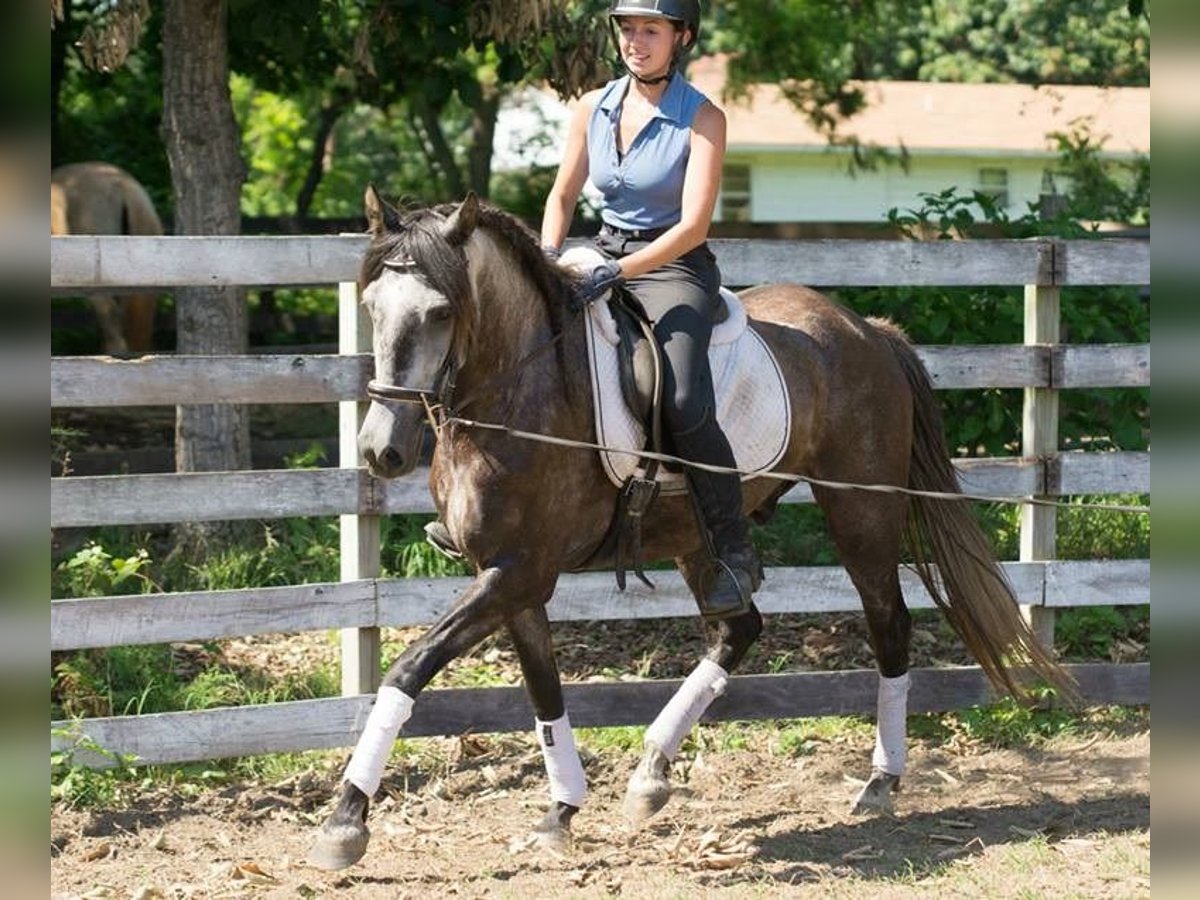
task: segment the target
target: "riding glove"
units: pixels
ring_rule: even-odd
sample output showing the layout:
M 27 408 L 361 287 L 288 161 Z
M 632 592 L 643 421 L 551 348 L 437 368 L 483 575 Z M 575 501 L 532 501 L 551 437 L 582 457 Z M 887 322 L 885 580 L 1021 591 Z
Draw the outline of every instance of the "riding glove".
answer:
M 624 279 L 619 263 L 614 260 L 607 260 L 594 268 L 581 280 L 576 289 L 576 297 L 581 305 L 588 305 L 610 290 L 623 283 Z

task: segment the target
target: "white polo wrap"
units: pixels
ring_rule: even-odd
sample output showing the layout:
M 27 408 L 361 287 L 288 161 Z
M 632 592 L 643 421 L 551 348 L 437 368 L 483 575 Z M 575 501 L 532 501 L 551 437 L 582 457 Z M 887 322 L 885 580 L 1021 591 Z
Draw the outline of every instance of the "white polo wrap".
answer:
M 394 686 L 383 686 L 379 690 L 363 731 L 360 737 L 344 774 L 344 779 L 354 784 L 370 798 L 378 789 L 386 762 L 401 727 L 411 716 L 414 700 Z
M 872 759 L 873 766 L 889 774 L 898 776 L 904 774 L 906 763 L 906 731 L 907 699 L 911 677 L 907 672 L 901 676 L 890 678 L 880 675 L 877 704 L 877 726 L 876 743 Z
M 552 801 L 562 802 L 578 808 L 582 806 L 587 793 L 586 779 L 574 739 L 568 716 L 565 712 L 557 720 L 545 721 L 535 718 L 535 728 L 550 786 L 550 794 Z
M 718 664 L 705 658 L 694 669 L 645 733 L 644 743 L 656 745 L 668 759 L 674 759 L 683 740 L 713 701 L 724 693 L 729 674 Z

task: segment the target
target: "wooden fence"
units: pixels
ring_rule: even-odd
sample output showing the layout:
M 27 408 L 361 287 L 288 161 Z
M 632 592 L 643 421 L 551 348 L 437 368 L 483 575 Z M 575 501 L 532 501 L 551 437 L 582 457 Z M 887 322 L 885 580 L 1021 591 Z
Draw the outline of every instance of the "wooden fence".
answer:
M 379 517 L 392 513 L 433 511 L 424 472 L 386 484 L 361 469 L 354 440 L 371 371 L 369 329 L 353 281 L 366 242 L 364 237 L 68 237 L 51 239 L 51 289 L 58 293 L 136 286 L 339 286 L 340 355 L 156 356 L 135 360 L 65 357 L 51 359 L 51 408 L 219 403 L 339 403 L 340 469 L 51 478 L 51 527 L 338 515 L 341 523 L 341 582 L 270 588 L 52 601 L 52 651 L 336 628 L 342 633 L 342 697 L 256 706 L 52 723 L 52 748 L 68 748 L 81 738 L 149 764 L 352 745 L 363 725 L 379 675 L 379 627 L 428 624 L 451 605 L 469 579 L 380 579 Z M 713 241 L 726 281 L 737 285 L 789 279 L 824 286 L 1025 285 L 1025 339 L 1023 345 L 919 347 L 919 353 L 938 389 L 1023 388 L 1022 457 L 955 460 L 965 491 L 1014 498 L 1150 492 L 1149 453 L 1058 452 L 1058 391 L 1077 388 L 1148 386 L 1149 345 L 1066 345 L 1059 343 L 1060 289 L 1068 285 L 1149 285 L 1149 242 L 1120 240 L 1067 241 L 1043 240 L 924 243 L 844 241 Z M 1150 561 L 1056 561 L 1054 508 L 1024 506 L 1019 560 L 1003 564 L 1026 613 L 1044 638 L 1052 638 L 1054 609 L 1082 605 L 1150 603 Z M 712 719 L 771 718 L 874 711 L 875 673 L 856 671 L 733 677 L 728 694 L 709 711 Z M 653 593 L 635 583 L 618 593 L 610 572 L 564 576 L 549 610 L 554 621 L 694 616 L 694 603 L 677 574 L 662 572 Z M 519 688 L 427 690 L 405 732 L 414 735 L 527 729 L 533 716 Z M 757 601 L 765 613 L 855 611 L 860 603 L 842 568 L 772 568 Z M 572 721 L 581 726 L 647 723 L 679 684 L 675 680 L 567 686 Z M 978 668 L 915 670 L 911 711 L 950 709 L 983 702 L 991 695 Z M 1108 703 L 1149 703 L 1149 664 L 1072 666 L 1087 699 Z M 911 608 L 933 606 L 922 585 L 905 570 L 901 579 Z M 811 502 L 811 491 L 799 484 L 783 502 Z M 76 757 L 85 764 L 109 765 L 109 757 L 83 752 Z

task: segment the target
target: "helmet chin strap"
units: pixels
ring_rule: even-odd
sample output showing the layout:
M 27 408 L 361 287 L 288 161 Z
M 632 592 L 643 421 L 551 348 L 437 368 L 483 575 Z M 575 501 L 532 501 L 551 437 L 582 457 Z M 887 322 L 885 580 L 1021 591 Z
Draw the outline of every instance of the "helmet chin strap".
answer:
M 627 70 L 631 76 L 640 83 L 649 86 L 657 85 L 670 80 L 677 69 L 673 61 L 665 74 L 652 78 L 645 78 L 638 75 L 627 68 Z

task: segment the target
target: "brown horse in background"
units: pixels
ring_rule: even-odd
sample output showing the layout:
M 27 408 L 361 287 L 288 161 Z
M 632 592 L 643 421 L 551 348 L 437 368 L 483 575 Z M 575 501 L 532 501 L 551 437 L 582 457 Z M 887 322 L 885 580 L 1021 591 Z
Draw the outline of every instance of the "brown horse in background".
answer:
M 84 162 L 61 166 L 51 171 L 51 235 L 162 235 L 162 223 L 145 188 L 130 174 L 117 166 L 102 162 Z M 120 354 L 151 351 L 157 298 L 154 294 L 138 293 L 118 296 L 107 294 L 91 294 L 89 299 L 98 319 L 105 354 Z

